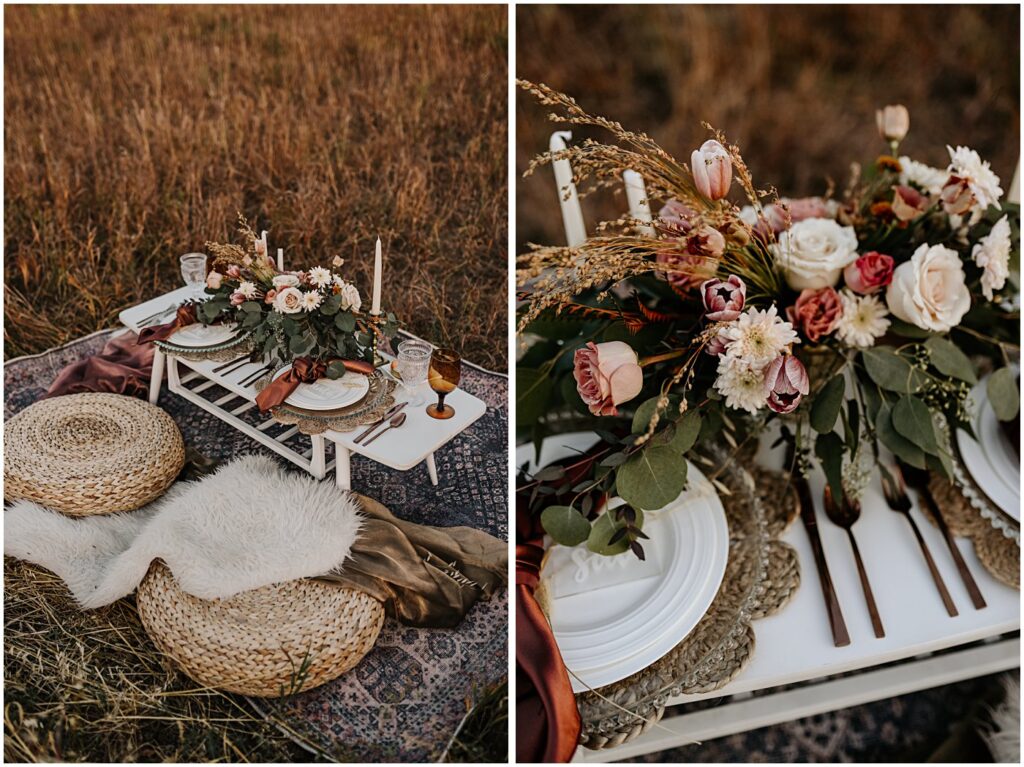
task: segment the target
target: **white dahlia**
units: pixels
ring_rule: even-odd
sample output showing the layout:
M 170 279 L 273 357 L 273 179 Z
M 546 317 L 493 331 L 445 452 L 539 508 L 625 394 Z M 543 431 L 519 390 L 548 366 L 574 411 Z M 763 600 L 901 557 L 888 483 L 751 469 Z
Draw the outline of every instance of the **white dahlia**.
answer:
M 1011 249 L 1011 232 L 1007 216 L 1004 215 L 993 227 L 990 232 L 975 245 L 972 251 L 973 260 L 983 271 L 981 282 L 983 294 L 991 301 L 995 291 L 1002 289 L 1009 274 L 1009 261 Z
M 718 376 L 713 387 L 724 397 L 726 406 L 754 414 L 767 403 L 764 381 L 764 366 L 757 367 L 749 364 L 740 358 L 724 354 L 720 356 L 717 370 Z
M 748 366 L 753 368 L 762 369 L 792 344 L 799 341 L 798 336 L 792 325 L 778 316 L 777 308 L 773 305 L 764 311 L 752 307 L 722 330 L 720 337 L 727 347 L 726 354 L 731 357 L 738 358 Z
M 842 314 L 836 326 L 836 336 L 840 341 L 849 346 L 857 348 L 867 348 L 873 346 L 876 340 L 885 334 L 891 323 L 886 308 L 876 295 L 867 295 L 859 296 L 848 290 L 843 290 L 840 294 L 842 305 Z

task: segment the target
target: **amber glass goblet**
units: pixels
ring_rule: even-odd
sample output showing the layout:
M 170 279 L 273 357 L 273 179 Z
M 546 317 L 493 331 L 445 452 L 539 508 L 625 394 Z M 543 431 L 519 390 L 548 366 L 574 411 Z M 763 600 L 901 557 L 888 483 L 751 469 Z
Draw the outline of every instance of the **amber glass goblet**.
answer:
M 444 403 L 445 396 L 456 389 L 460 380 L 461 368 L 461 359 L 458 353 L 450 349 L 434 349 L 430 359 L 428 374 L 428 382 L 432 390 L 438 393 L 438 403 L 429 405 L 426 409 L 428 415 L 437 419 L 449 419 L 455 414 L 454 408 Z

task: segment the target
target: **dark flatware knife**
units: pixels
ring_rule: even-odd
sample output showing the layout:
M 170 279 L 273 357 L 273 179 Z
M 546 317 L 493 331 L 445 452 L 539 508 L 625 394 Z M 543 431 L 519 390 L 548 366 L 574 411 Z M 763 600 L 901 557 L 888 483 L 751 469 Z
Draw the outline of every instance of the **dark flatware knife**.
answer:
M 353 439 L 353 443 L 358 443 L 365 438 L 372 432 L 399 412 L 409 403 L 401 402 L 391 408 L 378 420 L 372 424 L 363 432 Z

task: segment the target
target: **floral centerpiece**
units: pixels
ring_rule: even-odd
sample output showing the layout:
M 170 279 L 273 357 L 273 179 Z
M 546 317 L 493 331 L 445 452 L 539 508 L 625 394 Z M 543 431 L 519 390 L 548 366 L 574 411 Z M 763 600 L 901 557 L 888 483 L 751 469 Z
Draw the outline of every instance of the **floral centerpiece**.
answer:
M 298 271 L 280 271 L 266 250 L 265 240 L 257 237 L 244 218 L 239 218 L 239 233 L 246 245 L 207 243 L 207 248 L 214 258 L 207 279 L 205 293 L 211 297 L 195 306 L 198 320 L 207 324 L 226 321 L 238 323 L 239 328 L 249 332 L 248 338 L 256 351 L 283 362 L 304 357 L 324 365 L 324 376 L 336 379 L 345 373 L 344 361 L 361 360 L 372 364 L 377 338 L 393 338 L 399 328 L 395 316 L 389 313 L 378 318 L 362 311 L 362 299 L 357 288 L 337 271 L 345 262 L 336 255 L 329 266 L 317 265 Z
M 595 429 L 603 443 L 568 466 L 549 467 L 523 479 L 522 490 L 552 538 L 610 555 L 630 550 L 643 558 L 642 511 L 663 507 L 684 489 L 689 451 L 711 439 L 738 450 L 775 419 L 784 418 L 781 434 L 799 474 L 820 466 L 834 498 L 856 500 L 874 473 L 897 482 L 882 447 L 906 465 L 951 475 L 948 426 L 969 429 L 965 399 L 982 369 L 993 370 L 987 389 L 1000 420 L 1016 418 L 1020 392 L 1011 365 L 1019 350 L 1019 206 L 1003 202 L 999 179 L 973 149 L 949 147 L 949 166 L 934 169 L 898 153 L 910 122 L 906 108 L 892 105 L 878 112 L 878 130 L 888 150 L 862 171 L 857 165 L 843 193 L 791 200 L 757 189 L 739 151 L 718 132 L 692 152 L 688 168 L 647 137 L 584 111 L 570 98 L 541 85 L 519 84 L 553 110 L 552 120 L 604 129 L 615 139 L 607 144 L 592 140 L 535 158 L 526 175 L 555 160 L 569 159 L 582 194 L 619 183 L 626 169 L 642 175 L 649 200 L 663 203 L 651 222 L 628 217 L 600 224 L 597 234 L 576 247 L 536 246 L 519 258 L 521 356 L 517 375 L 518 425 L 538 442 L 556 430 Z M 629 504 L 598 519 L 595 498 L 615 493 Z M 746 199 L 741 207 L 727 197 L 735 185 Z

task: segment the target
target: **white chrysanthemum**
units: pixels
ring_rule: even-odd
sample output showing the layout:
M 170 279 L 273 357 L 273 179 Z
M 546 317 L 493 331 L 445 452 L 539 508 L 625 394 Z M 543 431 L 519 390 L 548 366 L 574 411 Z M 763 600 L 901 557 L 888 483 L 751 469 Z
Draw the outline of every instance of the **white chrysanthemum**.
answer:
M 320 305 L 322 301 L 322 295 L 314 290 L 309 292 L 305 292 L 302 297 L 302 308 L 308 312 L 315 311 Z
M 1008 217 L 1004 215 L 992 228 L 989 234 L 982 238 L 974 247 L 972 251 L 973 260 L 983 271 L 981 283 L 983 293 L 988 300 L 992 301 L 994 292 L 1003 288 L 1009 273 L 1009 262 L 1011 247 L 1011 233 Z
M 717 370 L 718 376 L 713 386 L 725 399 L 725 404 L 729 407 L 746 411 L 753 414 L 766 404 L 767 398 L 764 385 L 764 368 L 750 365 L 740 358 L 724 354 L 719 357 L 719 362 Z
M 308 277 L 310 284 L 319 287 L 323 287 L 329 285 L 332 280 L 332 274 L 328 269 L 317 266 L 309 270 Z
M 238 292 L 241 294 L 247 299 L 251 299 L 257 296 L 257 287 L 252 281 L 243 281 L 239 283 Z
M 993 205 L 999 207 L 999 200 L 1003 193 L 1000 185 L 1000 179 L 991 169 L 988 161 L 983 161 L 975 150 L 958 146 L 955 150 L 947 145 L 951 160 L 948 172 L 967 181 L 968 186 L 982 209 Z
M 790 323 L 779 318 L 776 307 L 774 305 L 763 311 L 752 307 L 722 330 L 721 337 L 727 346 L 726 355 L 738 358 L 751 367 L 762 369 L 792 344 L 799 341 L 797 334 Z
M 936 168 L 913 160 L 906 156 L 900 156 L 899 161 L 902 170 L 899 177 L 900 183 L 904 185 L 913 184 L 932 196 L 940 193 L 950 175 L 948 170 Z
M 848 290 L 843 290 L 840 294 L 842 305 L 842 315 L 836 324 L 836 336 L 842 343 L 855 348 L 871 348 L 877 339 L 884 335 L 891 323 L 887 309 L 876 295 L 867 295 L 859 296 Z

